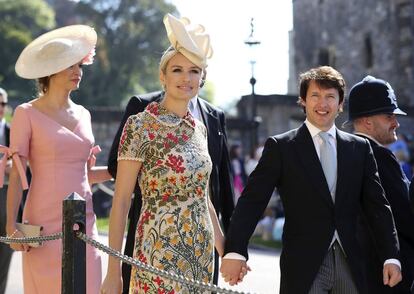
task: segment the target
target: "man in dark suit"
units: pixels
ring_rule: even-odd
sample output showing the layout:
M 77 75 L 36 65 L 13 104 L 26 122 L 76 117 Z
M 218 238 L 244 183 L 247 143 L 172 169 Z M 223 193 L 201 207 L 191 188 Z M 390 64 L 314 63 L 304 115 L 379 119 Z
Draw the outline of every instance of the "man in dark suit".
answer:
M 366 254 L 368 261 L 366 270 L 369 281 L 370 293 L 410 293 L 410 288 L 413 283 L 414 277 L 414 213 L 410 210 L 409 193 L 409 186 L 410 182 L 405 175 L 395 155 L 385 146 L 397 140 L 396 130 L 399 126 L 396 115 L 405 115 L 407 114 L 398 108 L 396 97 L 390 84 L 383 80 L 368 76 L 352 87 L 349 96 L 349 117 L 348 121 L 352 121 L 354 129 L 356 134 L 369 140 L 377 163 L 379 176 L 394 217 L 400 245 L 400 260 L 402 264 L 403 279 L 395 288 L 391 289 L 381 284 L 382 268 L 381 262 L 376 253 L 374 240 L 367 238 L 368 232 L 364 229 L 360 237 L 366 242 Z
M 300 91 L 299 104 L 304 108 L 307 119 L 301 127 L 270 138 L 266 141 L 262 156 L 256 168 L 252 173 L 234 211 L 226 239 L 225 256 L 222 261 L 221 271 L 225 280 L 232 284 L 237 283 L 248 258 L 247 249 L 248 241 L 270 198 L 274 188 L 278 188 L 285 212 L 285 220 L 280 261 L 281 277 L 280 294 L 293 294 L 318 293 L 343 294 L 366 293 L 363 279 L 359 245 L 355 237 L 357 218 L 361 209 L 367 217 L 379 244 L 382 259 L 384 263 L 384 283 L 393 286 L 401 280 L 401 275 L 398 258 L 398 244 L 392 214 L 379 181 L 377 169 L 368 140 L 337 130 L 333 122 L 343 107 L 345 84 L 341 74 L 331 67 L 324 66 L 310 70 L 300 75 Z
M 8 272 L 12 254 L 12 251 L 9 245 L 0 242 L 0 294 L 4 294 L 7 282 Z M 4 117 L 6 108 L 8 101 L 8 96 L 6 91 L 2 88 L 0 88 L 0 145 L 9 146 L 9 138 L 10 130 L 9 126 L 6 122 Z M 6 225 L 6 205 L 7 185 L 6 182 L 0 190 L 0 236 L 6 236 L 6 231 L 5 229 Z M 6 168 L 7 173 L 8 168 Z M 5 175 L 5 180 L 7 177 Z
M 213 165 L 209 188 L 211 200 L 217 213 L 221 220 L 225 231 L 227 230 L 234 207 L 234 196 L 230 170 L 230 165 L 227 144 L 224 113 L 220 110 L 199 97 L 195 97 L 190 100 L 189 106 L 191 113 L 197 118 L 205 124 L 208 134 L 208 149 Z M 116 179 L 117 155 L 118 147 L 123 128 L 126 121 L 129 116 L 143 111 L 148 104 L 154 101 L 160 101 L 163 96 L 163 92 L 156 92 L 144 95 L 132 97 L 127 105 L 125 113 L 113 142 L 108 161 L 108 169 L 112 176 Z M 129 214 L 129 224 L 127 237 L 124 254 L 132 257 L 135 238 L 136 225 L 139 218 L 142 203 L 140 190 L 138 184 L 135 190 L 134 197 Z M 126 264 L 122 264 L 123 289 L 123 293 L 128 293 L 131 267 Z M 214 280 L 217 284 L 218 276 L 218 255 L 216 252 Z

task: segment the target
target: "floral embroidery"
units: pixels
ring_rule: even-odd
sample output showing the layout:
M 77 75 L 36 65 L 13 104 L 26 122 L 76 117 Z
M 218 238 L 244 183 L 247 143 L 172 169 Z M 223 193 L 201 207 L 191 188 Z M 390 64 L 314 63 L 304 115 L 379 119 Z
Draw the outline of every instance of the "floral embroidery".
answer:
M 180 156 L 175 156 L 170 154 L 169 156 L 168 154 L 168 160 L 166 163 L 167 166 L 171 167 L 172 170 L 178 173 L 183 173 L 185 169 L 182 165 L 184 161 L 184 159 Z
M 211 170 L 211 160 L 208 153 L 205 127 L 200 123 L 195 121 L 189 112 L 182 118 L 170 112 L 157 103 L 150 103 L 144 112 L 130 117 L 127 121 L 120 142 L 118 160 L 142 160 L 142 166 L 138 179 L 143 196 L 143 204 L 137 228 L 134 257 L 141 261 L 152 265 L 164 270 L 187 276 L 189 278 L 205 282 L 212 282 L 213 263 L 214 235 L 207 204 L 207 192 L 208 182 Z M 201 293 L 198 289 L 162 278 L 153 274 L 133 268 L 131 275 L 130 293 Z

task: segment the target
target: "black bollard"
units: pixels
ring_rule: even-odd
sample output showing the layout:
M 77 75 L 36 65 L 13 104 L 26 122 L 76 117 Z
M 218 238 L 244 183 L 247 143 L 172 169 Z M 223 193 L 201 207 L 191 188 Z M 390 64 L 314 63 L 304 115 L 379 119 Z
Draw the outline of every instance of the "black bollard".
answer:
M 76 237 L 74 227 L 76 224 L 78 227 L 78 231 L 85 233 L 86 229 L 86 218 L 85 214 L 86 208 L 86 201 L 78 194 L 74 192 L 63 201 L 63 221 L 62 225 L 63 239 L 62 266 L 62 283 L 61 294 L 86 294 L 86 245 L 84 241 Z

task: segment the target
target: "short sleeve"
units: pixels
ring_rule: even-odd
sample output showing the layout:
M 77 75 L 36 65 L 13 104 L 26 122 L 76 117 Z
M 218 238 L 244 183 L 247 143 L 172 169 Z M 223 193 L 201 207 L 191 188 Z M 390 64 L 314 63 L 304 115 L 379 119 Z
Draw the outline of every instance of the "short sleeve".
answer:
M 145 113 L 140 113 L 136 115 L 131 115 L 127 120 L 124 126 L 118 150 L 118 160 L 126 160 L 145 161 L 146 153 L 148 146 L 148 131 L 144 127 L 144 117 Z
M 19 105 L 16 109 L 13 116 L 10 129 L 10 147 L 12 151 L 17 151 L 19 155 L 27 158 L 29 154 L 30 145 L 30 141 L 32 133 L 30 119 L 28 115 L 28 109 L 22 105 Z

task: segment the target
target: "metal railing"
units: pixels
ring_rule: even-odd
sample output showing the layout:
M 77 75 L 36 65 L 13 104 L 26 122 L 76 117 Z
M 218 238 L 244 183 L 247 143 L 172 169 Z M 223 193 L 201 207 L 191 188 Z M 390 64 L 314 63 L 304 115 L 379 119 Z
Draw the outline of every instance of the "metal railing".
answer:
M 31 243 L 48 241 L 62 239 L 63 248 L 62 257 L 62 294 L 75 294 L 86 293 L 86 243 L 130 265 L 151 273 L 200 290 L 218 293 L 233 294 L 243 294 L 248 293 L 231 290 L 214 285 L 191 279 L 185 276 L 159 269 L 125 255 L 91 238 L 86 235 L 86 222 L 85 211 L 86 207 L 85 200 L 76 193 L 72 193 L 63 202 L 63 211 L 62 232 L 46 236 L 34 237 L 16 238 L 0 237 L 0 242 L 7 243 Z

